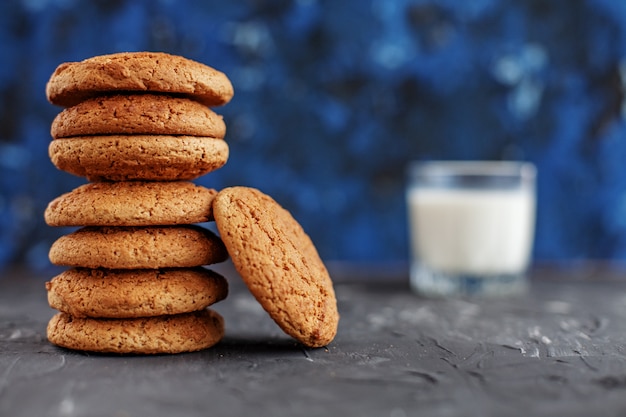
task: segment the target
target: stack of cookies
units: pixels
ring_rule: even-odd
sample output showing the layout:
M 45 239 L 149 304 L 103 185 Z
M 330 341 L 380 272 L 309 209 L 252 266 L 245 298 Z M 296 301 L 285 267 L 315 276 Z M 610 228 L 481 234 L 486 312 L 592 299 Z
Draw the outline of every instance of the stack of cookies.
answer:
M 77 350 L 123 353 L 174 353 L 204 349 L 218 342 L 224 334 L 223 318 L 206 307 L 227 297 L 227 281 L 203 266 L 230 259 L 252 294 L 283 331 L 307 347 L 321 347 L 331 342 L 336 335 L 339 317 L 332 281 L 309 236 L 287 210 L 257 189 L 238 186 L 217 191 L 193 184 L 191 180 L 224 166 L 228 157 L 224 121 L 210 109 L 228 102 L 234 93 L 226 75 L 202 64 L 180 57 L 159 53 L 119 53 L 60 65 L 47 84 L 48 101 L 66 108 L 53 121 L 50 158 L 59 169 L 87 178 L 90 182 L 52 201 L 44 214 L 48 225 L 81 228 L 54 241 L 49 253 L 53 264 L 72 267 L 46 284 L 50 306 L 60 311 L 48 324 L 48 339 L 56 345 Z M 215 220 L 219 236 L 196 224 Z
M 52 245 L 49 255 L 52 264 L 71 267 L 46 284 L 50 306 L 60 311 L 48 322 L 49 341 L 61 346 L 80 350 L 126 353 L 173 353 L 203 349 L 216 344 L 224 334 L 223 319 L 208 306 L 227 297 L 227 283 L 225 278 L 204 267 L 228 259 L 226 248 L 218 236 L 196 224 L 213 220 L 212 201 L 218 192 L 189 182 L 223 166 L 228 158 L 224 121 L 211 108 L 228 102 L 233 94 L 232 85 L 224 74 L 202 64 L 180 57 L 159 53 L 120 53 L 60 65 L 49 80 L 46 91 L 49 101 L 65 108 L 52 122 L 49 153 L 53 163 L 61 170 L 87 178 L 88 183 L 52 201 L 44 212 L 46 221 L 50 226 L 79 227 L 76 231 L 61 237 Z

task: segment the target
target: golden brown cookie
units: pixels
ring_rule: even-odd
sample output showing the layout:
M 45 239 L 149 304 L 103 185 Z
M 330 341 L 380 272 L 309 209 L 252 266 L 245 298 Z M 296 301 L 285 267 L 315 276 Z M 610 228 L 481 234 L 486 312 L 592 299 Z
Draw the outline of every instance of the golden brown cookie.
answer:
M 120 95 L 97 97 L 82 102 L 59 113 L 53 121 L 51 128 L 51 134 L 54 139 L 79 136 L 121 134 L 126 135 L 180 135 L 224 138 L 226 131 L 226 126 L 221 116 L 215 113 L 202 104 L 190 99 L 149 94 L 133 95 Z
M 46 87 L 47 98 L 53 104 L 65 107 L 70 107 L 94 96 L 119 92 L 143 92 L 176 94 L 187 96 L 208 106 L 216 106 L 226 104 L 233 96 L 232 84 L 225 74 L 211 67 L 183 57 L 159 52 L 134 52 L 97 56 L 78 62 L 69 62 L 60 64 L 51 76 Z
M 50 202 L 44 213 L 45 222 L 51 226 L 143 226 L 189 224 L 205 222 L 213 219 L 211 205 L 216 191 L 185 181 L 160 182 L 126 181 L 124 182 L 99 182 L 85 184 L 68 193 L 62 195 Z
M 65 271 L 46 283 L 47 294 L 50 307 L 77 317 L 108 318 L 125 318 L 148 317 L 184 313 L 202 310 L 209 306 L 226 298 L 228 291 L 228 284 L 224 277 L 210 270 L 203 268 L 117 270 L 74 268 Z
M 51 140 L 49 147 L 49 156 L 56 167 L 63 171 L 95 181 L 107 180 L 114 181 L 145 180 L 163 181 L 176 180 L 192 180 L 222 167 L 228 161 L 229 147 L 223 139 L 203 137 L 152 135 L 111 135 L 101 136 L 77 137 Z
M 133 269 L 179 268 L 207 265 L 221 262 L 227 259 L 228 255 L 220 238 L 207 229 L 192 225 L 178 226 L 116 227 L 85 227 L 57 239 L 52 245 L 49 252 L 50 261 L 55 265 L 90 268 Z
M 213 202 L 214 217 L 221 237 L 239 274 L 262 306 L 285 332 L 307 346 L 320 347 L 330 343 L 336 335 L 339 318 L 332 281 L 310 238 L 288 211 L 283 208 L 270 197 L 255 189 L 244 187 L 231 187 L 219 192 Z
M 47 337 L 50 342 L 61 347 L 77 350 L 94 352 L 128 354 L 169 354 L 196 351 L 208 348 L 218 343 L 224 335 L 224 324 L 223 319 L 217 312 L 207 309 L 198 312 L 145 318 L 115 319 L 77 318 L 61 312 L 52 317 L 47 326 Z

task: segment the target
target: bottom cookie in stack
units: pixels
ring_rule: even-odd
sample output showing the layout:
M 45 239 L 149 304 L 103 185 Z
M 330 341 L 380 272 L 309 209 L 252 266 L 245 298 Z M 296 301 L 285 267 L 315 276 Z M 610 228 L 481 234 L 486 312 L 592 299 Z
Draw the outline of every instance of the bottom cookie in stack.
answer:
M 131 354 L 170 354 L 196 351 L 208 348 L 216 344 L 222 339 L 224 332 L 224 326 L 222 317 L 214 311 L 209 309 L 185 314 L 129 319 L 113 319 L 77 318 L 65 313 L 59 313 L 50 320 L 47 330 L 48 340 L 56 345 L 70 349 L 104 353 Z

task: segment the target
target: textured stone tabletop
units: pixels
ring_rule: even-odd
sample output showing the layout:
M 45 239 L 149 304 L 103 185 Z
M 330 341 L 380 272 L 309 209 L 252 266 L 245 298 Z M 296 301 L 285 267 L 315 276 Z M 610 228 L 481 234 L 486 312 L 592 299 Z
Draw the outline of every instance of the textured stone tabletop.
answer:
M 525 416 L 532 415 L 569 416 L 623 416 L 626 412 L 626 282 L 596 271 L 584 272 L 572 267 L 569 271 L 544 270 L 536 274 L 530 293 L 524 297 L 498 300 L 426 300 L 411 294 L 404 280 L 371 270 L 366 278 L 356 272 L 335 274 L 341 321 L 337 338 L 326 348 L 306 349 L 289 339 L 278 328 L 231 273 L 231 296 L 215 307 L 226 318 L 226 336 L 218 346 L 202 352 L 167 356 L 124 356 L 88 354 L 59 349 L 45 340 L 45 325 L 54 312 L 47 305 L 43 283 L 48 277 L 21 271 L 5 272 L 0 279 L 0 416 L 208 416 Z

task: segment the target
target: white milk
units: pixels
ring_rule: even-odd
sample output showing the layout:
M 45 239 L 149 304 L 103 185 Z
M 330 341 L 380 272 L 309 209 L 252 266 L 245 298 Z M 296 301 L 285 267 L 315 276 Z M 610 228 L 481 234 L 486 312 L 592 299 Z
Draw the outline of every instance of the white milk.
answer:
M 413 258 L 429 269 L 449 274 L 460 274 L 486 277 L 507 274 L 516 274 L 523 273 L 528 264 L 534 234 L 535 210 L 535 196 L 532 188 L 526 187 L 511 190 L 459 189 L 438 189 L 414 187 L 408 191 L 409 217 L 411 229 Z

